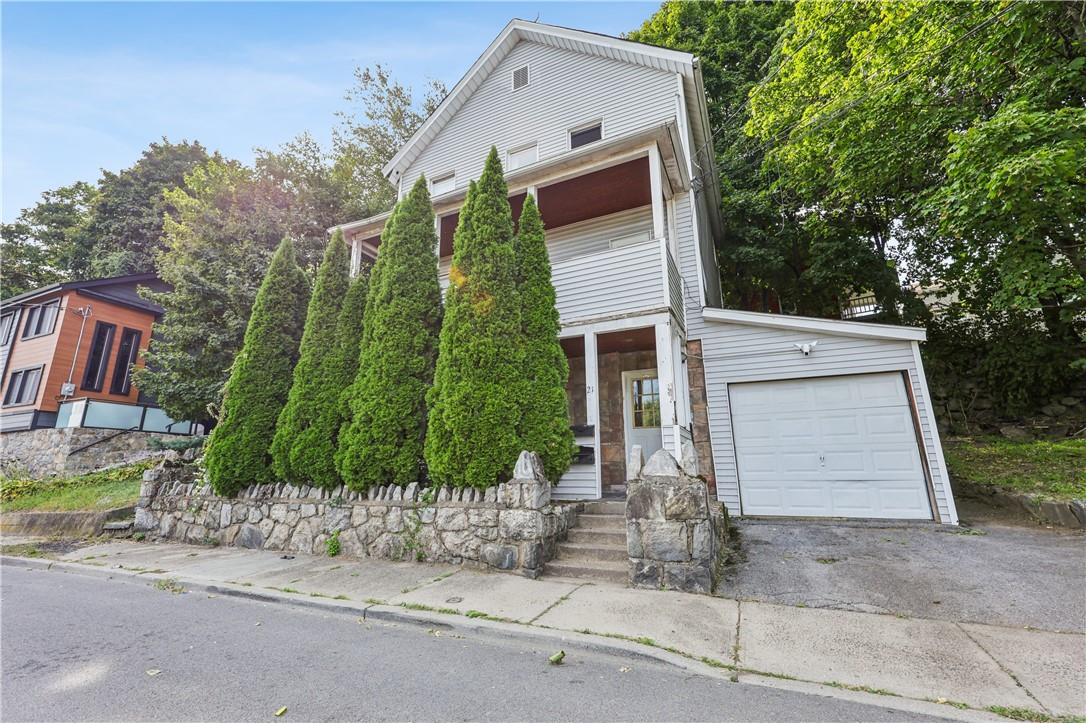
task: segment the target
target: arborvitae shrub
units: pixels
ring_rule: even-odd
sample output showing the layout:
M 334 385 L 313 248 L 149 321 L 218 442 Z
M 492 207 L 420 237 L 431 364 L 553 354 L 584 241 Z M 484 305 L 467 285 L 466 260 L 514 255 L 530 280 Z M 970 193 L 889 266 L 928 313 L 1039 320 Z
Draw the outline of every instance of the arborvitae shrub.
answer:
M 276 422 L 289 394 L 293 369 L 297 360 L 304 313 L 309 294 L 308 281 L 296 262 L 293 245 L 289 239 L 284 239 L 274 254 L 257 295 L 247 327 L 242 348 L 234 361 L 225 387 L 221 418 L 209 437 L 205 463 L 209 479 L 217 493 L 229 497 L 248 485 L 268 482 L 274 479 L 271 463 L 270 447 L 275 431 Z
M 350 284 L 349 253 L 341 232 L 337 231 L 327 247 L 309 303 L 299 354 L 287 403 L 280 413 L 271 449 L 274 471 L 280 479 L 293 483 L 307 483 L 329 488 L 339 482 L 334 466 L 335 434 L 314 426 L 324 408 L 335 405 L 343 388 L 339 379 L 331 374 L 336 348 L 336 328 L 341 309 Z
M 407 484 L 421 478 L 426 419 L 426 392 L 432 383 L 441 318 L 440 287 L 438 280 L 434 216 L 425 179 L 421 178 L 396 207 L 383 233 L 377 260 L 371 275 L 357 374 L 346 394 L 350 417 L 342 428 L 335 461 L 342 478 L 352 489 L 360 490 L 374 484 Z
M 569 373 L 568 361 L 558 339 L 560 324 L 547 249 L 543 222 L 534 198 L 529 194 L 524 203 L 515 240 L 516 265 L 523 349 L 523 378 L 519 434 L 523 448 L 540 454 L 547 478 L 554 484 L 568 468 L 576 449 L 570 423 L 566 385 Z
M 461 211 L 445 300 L 445 312 L 435 384 L 429 396 L 431 406 L 430 425 L 435 431 L 427 438 L 426 459 L 431 477 L 442 484 L 485 488 L 509 477 L 521 447 L 518 432 L 520 418 L 519 391 L 523 377 L 520 316 L 516 282 L 512 216 L 507 196 L 508 192 L 496 149 L 492 148 L 470 201 Z

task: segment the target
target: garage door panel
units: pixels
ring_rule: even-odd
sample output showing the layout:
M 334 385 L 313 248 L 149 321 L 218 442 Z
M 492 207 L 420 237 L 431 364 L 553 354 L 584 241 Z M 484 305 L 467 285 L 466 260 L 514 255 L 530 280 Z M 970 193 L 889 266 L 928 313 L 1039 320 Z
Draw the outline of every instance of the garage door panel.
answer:
M 729 389 L 743 514 L 751 515 L 816 516 L 931 519 L 927 488 L 908 399 L 901 375 L 891 373 L 731 385 Z

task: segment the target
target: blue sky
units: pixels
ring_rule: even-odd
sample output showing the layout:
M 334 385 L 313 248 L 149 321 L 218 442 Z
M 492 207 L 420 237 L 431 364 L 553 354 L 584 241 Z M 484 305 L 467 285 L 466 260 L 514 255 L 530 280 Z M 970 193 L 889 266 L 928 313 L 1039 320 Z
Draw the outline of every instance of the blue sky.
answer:
M 11 221 L 22 207 L 34 204 L 41 192 L 79 180 L 95 181 L 101 168 L 116 170 L 132 165 L 147 144 L 159 138 L 196 140 L 231 157 L 250 162 L 253 147 L 276 147 L 306 129 L 327 143 L 355 67 L 382 63 L 401 81 L 418 88 L 431 76 L 452 86 L 510 18 L 519 17 L 612 34 L 634 29 L 659 6 L 655 2 L 575 3 L 541 2 L 486 3 L 2 3 L 2 112 L 3 220 Z

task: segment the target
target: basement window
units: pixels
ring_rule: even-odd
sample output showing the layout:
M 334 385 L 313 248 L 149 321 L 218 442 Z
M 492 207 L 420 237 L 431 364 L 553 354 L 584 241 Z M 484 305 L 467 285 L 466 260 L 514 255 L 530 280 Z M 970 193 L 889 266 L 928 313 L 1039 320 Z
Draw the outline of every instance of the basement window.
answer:
M 529 66 L 526 65 L 514 70 L 512 74 L 512 90 L 515 91 L 529 85 Z
M 431 181 L 431 196 L 437 196 L 452 191 L 455 187 L 455 173 L 451 172 L 435 178 Z
M 581 127 L 570 131 L 569 136 L 570 150 L 601 140 L 602 136 L 602 122 L 598 121 L 590 125 Z

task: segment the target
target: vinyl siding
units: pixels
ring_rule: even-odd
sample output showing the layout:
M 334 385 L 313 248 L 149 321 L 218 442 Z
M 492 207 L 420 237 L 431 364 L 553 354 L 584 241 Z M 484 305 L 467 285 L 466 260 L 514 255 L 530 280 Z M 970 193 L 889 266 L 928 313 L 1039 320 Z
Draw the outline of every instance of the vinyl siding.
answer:
M 594 465 L 579 464 L 572 466 L 561 478 L 552 491 L 552 498 L 562 500 L 585 499 L 594 499 L 598 497 L 596 478 L 596 471 Z
M 713 440 L 713 458 L 716 471 L 718 496 L 732 514 L 740 514 L 739 492 L 727 387 L 729 383 L 805 378 L 836 375 L 902 371 L 907 373 L 920 417 L 924 453 L 932 476 L 936 503 L 943 523 L 953 520 L 948 499 L 946 472 L 940 463 L 937 437 L 928 423 L 928 400 L 921 386 L 911 341 L 881 340 L 828 335 L 824 333 L 773 329 L 703 320 L 698 336 L 702 341 L 710 433 Z M 808 357 L 802 356 L 793 344 L 817 341 L 816 352 Z
M 478 178 L 490 146 L 496 146 L 505 164 L 507 150 L 538 142 L 540 162 L 568 151 L 568 130 L 602 118 L 604 140 L 674 118 L 676 89 L 675 74 L 638 66 L 625 62 L 531 42 L 522 41 L 502 60 L 441 131 L 404 172 L 403 188 L 408 189 L 423 172 L 428 179 L 454 170 L 457 188 L 465 187 L 470 179 Z M 511 88 L 511 71 L 526 64 L 530 67 L 530 85 L 514 92 Z

